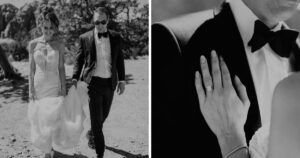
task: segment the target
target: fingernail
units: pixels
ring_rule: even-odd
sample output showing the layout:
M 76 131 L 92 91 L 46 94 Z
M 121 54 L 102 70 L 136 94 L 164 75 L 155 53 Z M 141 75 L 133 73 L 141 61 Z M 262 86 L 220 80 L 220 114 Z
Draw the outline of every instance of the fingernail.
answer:
M 206 61 L 205 57 L 202 55 L 200 58 L 202 64 L 204 64 Z
M 223 62 L 224 62 L 224 60 L 222 56 L 220 56 L 220 61 Z
M 216 58 L 215 57 L 217 56 L 215 51 L 214 50 L 210 53 L 212 53 L 212 57 Z
M 199 73 L 200 72 L 196 71 L 196 78 L 199 78 Z
M 240 81 L 240 80 L 237 75 L 235 75 L 235 79 L 236 81 Z

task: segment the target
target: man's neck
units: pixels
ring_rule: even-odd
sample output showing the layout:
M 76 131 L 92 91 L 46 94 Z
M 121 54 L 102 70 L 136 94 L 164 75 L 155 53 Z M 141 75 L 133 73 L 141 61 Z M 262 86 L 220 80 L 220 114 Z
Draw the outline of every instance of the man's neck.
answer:
M 275 27 L 279 22 L 276 18 L 272 16 L 270 12 L 267 10 L 270 8 L 265 7 L 265 1 L 261 0 L 242 0 L 249 9 L 264 23 L 271 29 Z
M 108 31 L 108 29 L 107 28 L 102 30 L 101 31 L 96 28 L 94 29 L 98 32 L 96 33 L 104 33 Z

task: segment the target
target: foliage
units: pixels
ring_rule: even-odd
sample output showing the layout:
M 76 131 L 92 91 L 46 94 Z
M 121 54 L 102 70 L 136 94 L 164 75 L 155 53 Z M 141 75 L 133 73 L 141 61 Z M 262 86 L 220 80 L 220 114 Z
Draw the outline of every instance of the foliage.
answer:
M 21 47 L 26 47 L 29 41 L 41 35 L 41 30 L 36 27 L 35 19 L 38 15 L 37 8 L 43 3 L 53 7 L 60 21 L 60 35 L 66 44 L 66 56 L 73 57 L 77 48 L 78 37 L 85 32 L 94 28 L 92 24 L 93 12 L 94 8 L 100 6 L 106 6 L 111 11 L 109 28 L 120 33 L 123 39 L 123 51 L 125 58 L 134 58 L 139 55 L 147 55 L 148 41 L 148 4 L 142 5 L 140 4 L 140 0 L 41 0 L 39 1 L 35 1 L 20 8 L 14 17 L 8 24 L 4 32 L 5 37 L 14 39 L 20 42 Z
M 14 59 L 16 61 L 21 61 L 23 59 L 27 59 L 28 57 L 28 52 L 25 47 L 22 46 L 21 43 L 15 40 L 11 39 L 1 39 L 0 42 L 0 49 L 4 51 L 7 57 Z
M 18 8 L 17 8 L 11 4 L 4 4 L 0 6 L 0 32 L 4 31 L 6 27 L 10 20 L 14 19 L 13 18 L 16 14 L 18 10 Z

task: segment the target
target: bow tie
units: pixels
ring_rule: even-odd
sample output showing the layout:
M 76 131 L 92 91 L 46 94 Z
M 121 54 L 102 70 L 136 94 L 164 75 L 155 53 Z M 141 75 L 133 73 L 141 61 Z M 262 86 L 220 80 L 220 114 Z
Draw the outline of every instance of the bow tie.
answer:
M 107 38 L 108 36 L 108 32 L 103 32 L 105 33 L 98 33 L 98 38 L 100 39 L 102 37 Z
M 266 44 L 268 43 L 273 51 L 282 57 L 289 57 L 290 53 L 291 53 L 291 49 L 296 42 L 299 33 L 297 31 L 289 30 L 280 30 L 275 32 L 270 30 L 264 23 L 258 20 L 255 23 L 254 33 L 252 39 L 249 41 L 248 46 L 251 46 L 251 51 L 254 52 L 261 48 Z

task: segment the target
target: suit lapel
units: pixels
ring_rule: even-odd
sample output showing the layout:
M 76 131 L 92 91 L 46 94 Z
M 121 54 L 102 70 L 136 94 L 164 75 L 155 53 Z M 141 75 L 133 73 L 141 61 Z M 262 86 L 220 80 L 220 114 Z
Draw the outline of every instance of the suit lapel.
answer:
M 91 56 L 91 60 L 93 64 L 94 65 L 97 59 L 97 55 L 96 57 L 97 54 L 95 42 L 94 31 L 96 30 L 92 29 L 94 30 L 90 31 L 89 39 L 89 43 L 87 45 L 88 47 L 86 48 L 91 48 L 90 54 Z
M 232 80 L 236 74 L 246 87 L 248 96 L 250 100 L 251 104 L 249 109 L 248 116 L 245 126 L 247 140 L 250 140 L 255 131 L 261 126 L 260 114 L 259 109 L 256 93 L 253 80 L 247 58 L 243 42 L 238 28 L 234 17 L 231 9 L 228 3 L 223 3 L 223 9 L 220 14 L 215 17 L 215 21 L 216 27 L 223 26 L 222 29 L 214 29 L 218 32 L 217 34 L 219 38 L 214 38 L 217 40 L 216 51 L 220 53 L 223 57 L 228 67 L 231 74 Z

